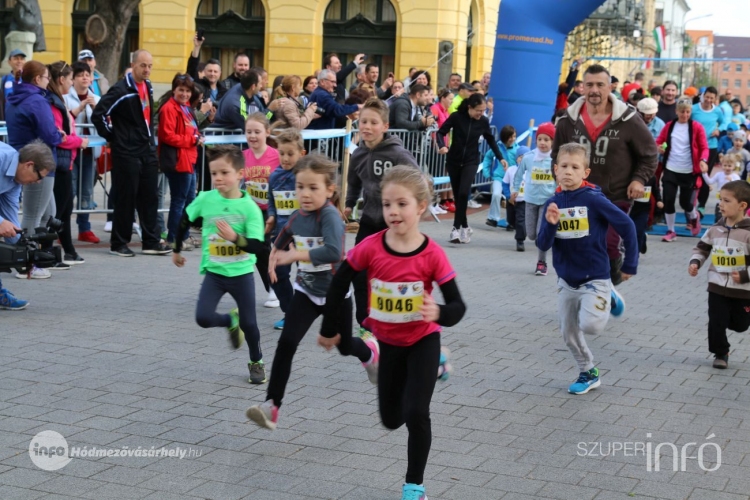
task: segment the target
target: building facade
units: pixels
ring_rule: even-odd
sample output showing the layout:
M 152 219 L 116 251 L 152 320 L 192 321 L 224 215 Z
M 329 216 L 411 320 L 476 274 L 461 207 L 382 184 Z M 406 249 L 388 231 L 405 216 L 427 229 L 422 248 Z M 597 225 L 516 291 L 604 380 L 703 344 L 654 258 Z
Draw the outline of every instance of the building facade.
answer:
M 718 84 L 720 93 L 725 93 L 728 89 L 734 98 L 738 98 L 745 107 L 750 106 L 750 62 L 729 61 L 725 62 L 718 61 L 713 63 L 713 73 Z M 714 36 L 713 54 L 717 58 L 750 58 L 750 37 Z
M 338 52 L 345 64 L 361 51 L 368 55 L 368 61 L 380 64 L 382 76 L 393 70 L 397 78 L 407 77 L 410 66 L 425 69 L 432 67 L 431 73 L 435 74 L 440 42 L 449 41 L 454 47 L 452 68 L 467 80 L 480 79 L 483 73 L 491 69 L 500 0 L 143 0 L 127 31 L 122 66 L 126 66 L 129 52 L 141 48 L 149 50 L 154 56 L 153 82 L 170 83 L 175 73 L 184 71 L 195 31 L 199 27 L 206 31 L 203 57 L 217 57 L 222 61 L 225 75 L 231 70 L 232 56 L 239 51 L 250 55 L 251 64 L 265 67 L 271 77 L 284 74 L 310 75 L 321 68 L 323 55 L 328 52 Z M 41 61 L 72 60 L 79 50 L 86 47 L 83 34 L 86 20 L 93 11 L 92 0 L 40 0 L 47 43 L 47 52 L 33 55 Z M 0 0 L 0 33 L 6 33 L 15 0 Z

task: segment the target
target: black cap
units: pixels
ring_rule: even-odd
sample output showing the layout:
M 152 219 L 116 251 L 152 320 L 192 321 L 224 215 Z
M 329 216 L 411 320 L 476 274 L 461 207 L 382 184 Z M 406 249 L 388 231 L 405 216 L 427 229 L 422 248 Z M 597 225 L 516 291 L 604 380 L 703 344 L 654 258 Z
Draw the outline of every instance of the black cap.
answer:
M 475 92 L 478 90 L 471 85 L 472 84 L 466 83 L 462 83 L 458 88 L 458 90 L 466 90 L 470 91 Z
M 619 83 L 619 79 L 616 76 L 612 75 L 611 78 L 611 83 Z

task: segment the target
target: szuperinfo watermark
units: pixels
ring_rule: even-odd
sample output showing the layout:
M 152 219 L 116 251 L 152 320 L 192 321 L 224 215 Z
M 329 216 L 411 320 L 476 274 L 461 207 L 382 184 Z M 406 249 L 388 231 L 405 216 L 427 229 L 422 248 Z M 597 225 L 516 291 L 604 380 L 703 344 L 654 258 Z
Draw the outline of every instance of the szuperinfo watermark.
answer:
M 77 446 L 69 447 L 66 439 L 59 433 L 49 430 L 45 430 L 35 435 L 29 445 L 29 454 L 33 463 L 42 470 L 49 471 L 59 470 L 67 465 L 75 458 L 101 458 L 105 457 L 126 458 L 132 457 L 141 458 L 175 458 L 179 459 L 192 458 L 199 458 L 202 454 L 202 450 L 177 446 L 169 448 L 165 447 L 142 447 L 132 448 L 125 446 L 118 448 L 110 448 L 91 446 Z
M 641 442 L 637 441 L 587 442 L 579 442 L 577 455 L 583 457 L 601 458 L 611 456 L 637 457 L 641 456 L 645 458 L 647 471 L 660 472 L 662 455 L 667 450 L 671 450 L 672 468 L 674 472 L 687 471 L 687 460 L 697 460 L 698 467 L 703 471 L 710 472 L 718 470 L 721 465 L 722 451 L 720 445 L 709 441 L 717 436 L 713 433 L 706 437 L 706 441 L 700 445 L 696 442 L 686 443 L 680 447 L 674 443 L 664 442 L 655 444 L 650 441 Z M 652 434 L 647 432 L 646 437 L 651 438 Z M 668 454 L 665 458 L 669 458 Z

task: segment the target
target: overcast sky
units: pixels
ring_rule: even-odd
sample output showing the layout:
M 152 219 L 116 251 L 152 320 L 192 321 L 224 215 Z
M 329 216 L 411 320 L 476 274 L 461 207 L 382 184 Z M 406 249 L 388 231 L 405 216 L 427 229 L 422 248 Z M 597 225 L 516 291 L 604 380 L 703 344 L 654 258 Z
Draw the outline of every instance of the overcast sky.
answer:
M 686 16 L 687 20 L 703 15 L 712 14 L 711 17 L 695 20 L 687 24 L 687 30 L 712 30 L 715 35 L 730 36 L 750 36 L 750 1 L 746 0 L 686 0 L 691 9 Z

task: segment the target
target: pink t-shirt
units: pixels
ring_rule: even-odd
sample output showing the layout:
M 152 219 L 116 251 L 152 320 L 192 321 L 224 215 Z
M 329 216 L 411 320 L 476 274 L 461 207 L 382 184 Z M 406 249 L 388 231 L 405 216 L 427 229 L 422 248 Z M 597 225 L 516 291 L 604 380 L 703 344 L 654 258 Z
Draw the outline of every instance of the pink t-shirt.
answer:
M 423 300 L 424 293 L 432 294 L 433 282 L 441 285 L 455 278 L 456 274 L 443 249 L 431 239 L 427 238 L 426 243 L 414 252 L 407 254 L 396 253 L 385 246 L 385 230 L 365 239 L 348 252 L 347 261 L 352 268 L 358 271 L 366 270 L 368 281 L 368 315 L 363 325 L 374 334 L 378 340 L 397 346 L 407 346 L 412 345 L 427 335 L 441 330 L 440 326 L 433 322 L 424 322 L 418 312 Z
M 267 145 L 266 151 L 257 159 L 252 149 L 243 150 L 243 154 L 245 158 L 244 180 L 247 191 L 260 208 L 265 211 L 268 207 L 268 191 L 269 187 L 268 182 L 271 173 L 280 166 L 280 162 L 278 150 Z

